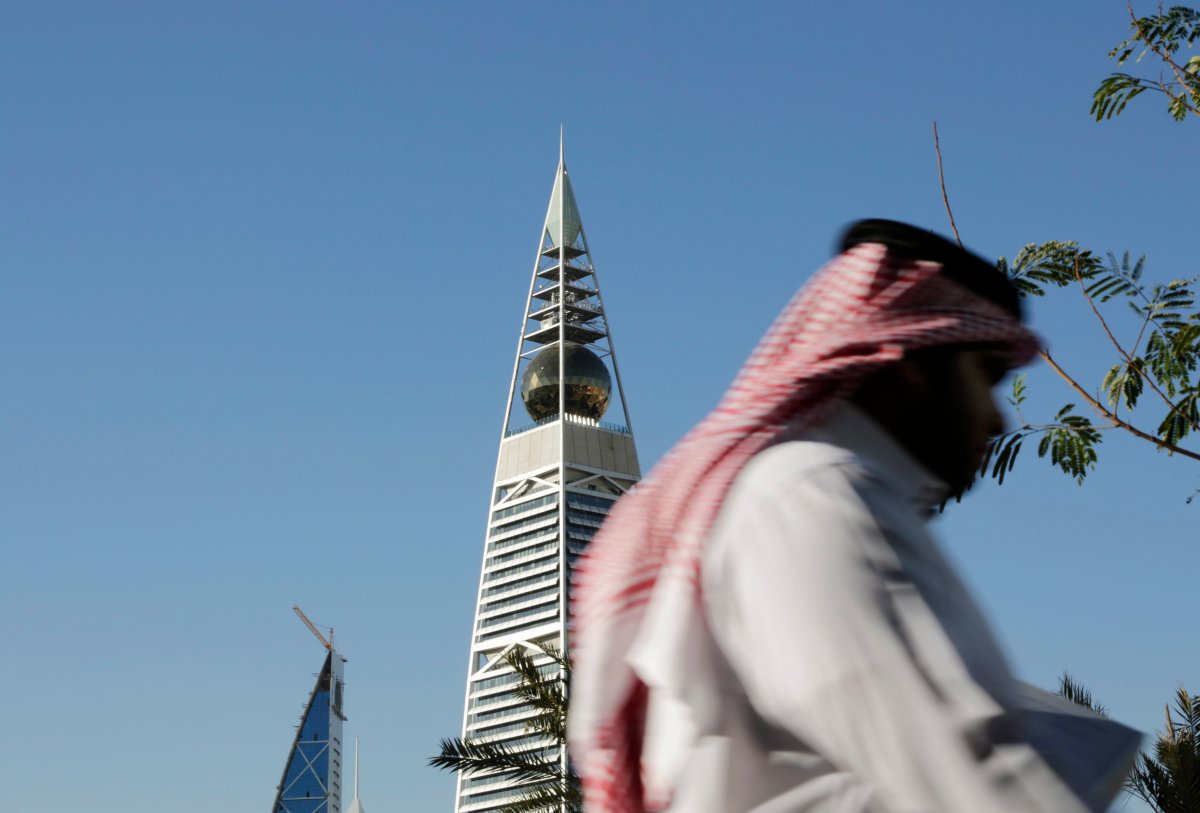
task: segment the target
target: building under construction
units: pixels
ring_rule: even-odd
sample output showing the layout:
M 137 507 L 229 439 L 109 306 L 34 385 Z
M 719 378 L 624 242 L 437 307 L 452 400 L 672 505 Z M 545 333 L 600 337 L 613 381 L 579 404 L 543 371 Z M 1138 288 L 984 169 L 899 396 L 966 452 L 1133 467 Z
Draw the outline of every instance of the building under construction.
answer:
M 324 646 L 326 655 L 300 720 L 275 797 L 272 813 L 340 813 L 343 739 L 344 659 L 334 650 L 332 628 L 327 639 L 297 606 L 295 612 Z

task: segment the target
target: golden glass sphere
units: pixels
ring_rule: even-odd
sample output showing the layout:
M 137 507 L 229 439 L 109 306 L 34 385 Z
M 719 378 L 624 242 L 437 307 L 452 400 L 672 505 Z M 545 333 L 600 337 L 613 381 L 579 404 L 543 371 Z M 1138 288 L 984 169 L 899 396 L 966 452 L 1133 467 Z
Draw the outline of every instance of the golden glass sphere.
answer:
M 581 345 L 567 343 L 563 357 L 566 387 L 564 395 L 566 412 L 571 415 L 597 420 L 606 412 L 611 392 L 611 377 L 605 364 L 597 355 Z M 536 422 L 557 415 L 559 410 L 559 347 L 553 346 L 542 350 L 531 360 L 522 377 L 520 394 L 528 413 Z

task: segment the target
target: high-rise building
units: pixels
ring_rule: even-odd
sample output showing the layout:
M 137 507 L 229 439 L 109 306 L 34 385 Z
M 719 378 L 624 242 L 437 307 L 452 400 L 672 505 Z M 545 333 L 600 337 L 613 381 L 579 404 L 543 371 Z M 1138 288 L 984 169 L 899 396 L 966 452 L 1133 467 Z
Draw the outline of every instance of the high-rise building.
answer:
M 490 505 L 467 680 L 463 737 L 503 743 L 513 750 L 536 752 L 543 761 L 565 763 L 566 755 L 541 736 L 525 730 L 531 712 L 512 692 L 516 677 L 502 659 L 509 650 L 518 646 L 540 655 L 539 645 L 550 643 L 563 652 L 569 651 L 568 589 L 573 566 L 617 498 L 639 481 L 640 471 L 610 329 L 589 247 L 561 151 L 522 318 Z M 495 776 L 459 776 L 455 809 L 461 813 L 488 813 L 529 789 Z M 547 674 L 556 667 L 541 656 Z
M 299 723 L 285 766 L 271 813 L 341 813 L 342 728 L 345 718 L 343 712 L 344 686 L 343 669 L 344 659 L 333 649 L 332 640 L 325 640 L 299 609 L 294 608 L 317 637 L 324 643 L 327 653 Z

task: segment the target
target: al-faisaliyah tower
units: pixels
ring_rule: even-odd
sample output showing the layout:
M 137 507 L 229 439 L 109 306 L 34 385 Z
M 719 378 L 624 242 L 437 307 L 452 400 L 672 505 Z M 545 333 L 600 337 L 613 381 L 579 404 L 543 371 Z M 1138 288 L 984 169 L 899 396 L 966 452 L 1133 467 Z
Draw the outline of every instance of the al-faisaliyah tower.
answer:
M 551 643 L 564 653 L 569 650 L 568 590 L 574 565 L 617 498 L 639 481 L 640 472 L 610 328 L 595 269 L 559 142 L 560 155 L 521 324 L 492 493 L 468 669 L 463 738 L 500 742 L 517 751 L 538 751 L 547 762 L 566 761 L 566 755 L 542 736 L 525 730 L 531 712 L 512 693 L 516 677 L 502 659 L 511 648 L 522 647 L 540 655 L 539 644 Z M 459 776 L 455 809 L 460 813 L 488 813 L 517 798 L 525 790 L 496 776 Z M 547 670 L 558 668 L 541 656 Z

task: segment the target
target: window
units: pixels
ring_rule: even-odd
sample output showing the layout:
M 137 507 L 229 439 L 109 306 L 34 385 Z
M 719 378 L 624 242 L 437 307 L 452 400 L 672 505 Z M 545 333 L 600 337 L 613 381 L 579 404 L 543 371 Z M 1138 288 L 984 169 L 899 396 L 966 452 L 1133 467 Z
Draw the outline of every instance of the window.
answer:
M 557 502 L 558 494 L 553 494 L 497 510 L 492 512 L 492 521 L 499 520 L 509 516 L 534 510 Z

